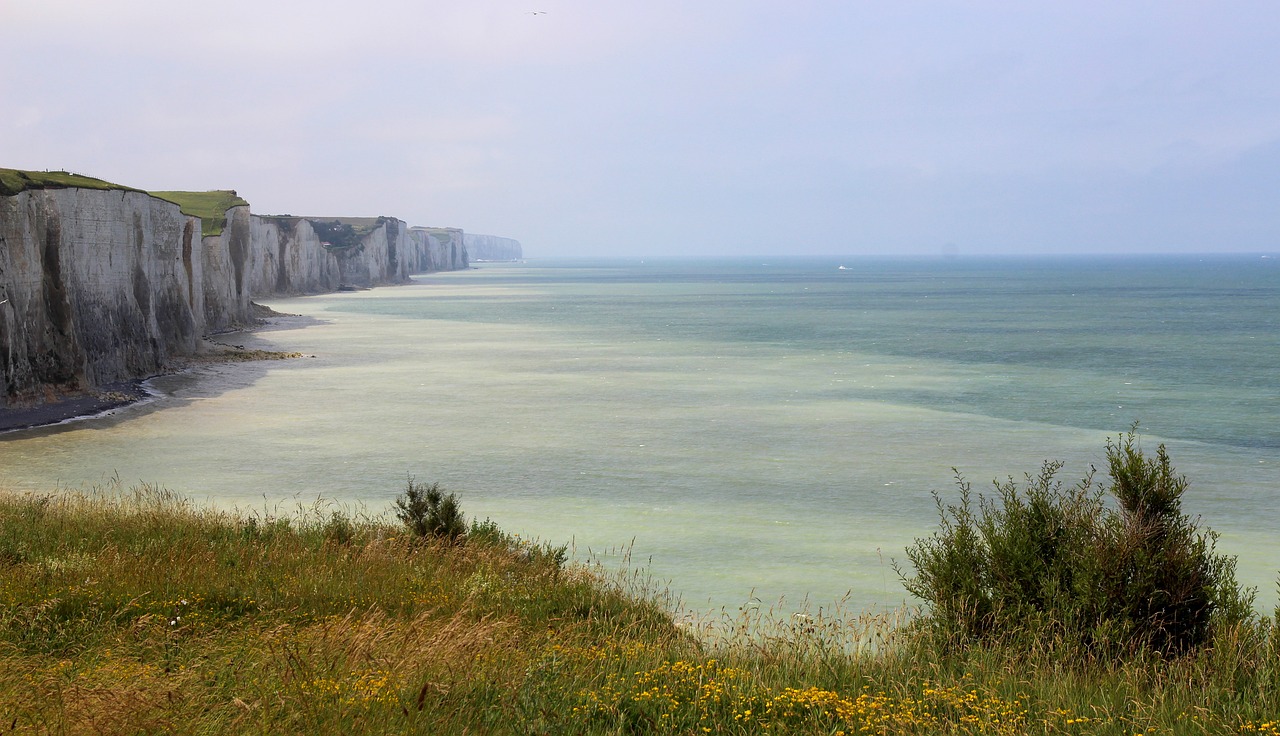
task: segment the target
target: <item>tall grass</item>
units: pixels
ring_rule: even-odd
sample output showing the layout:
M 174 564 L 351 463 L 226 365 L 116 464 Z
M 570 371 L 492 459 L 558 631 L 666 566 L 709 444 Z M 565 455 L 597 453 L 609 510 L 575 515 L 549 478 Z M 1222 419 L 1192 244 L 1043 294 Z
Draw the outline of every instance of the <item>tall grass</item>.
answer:
M 860 612 L 835 609 L 785 616 L 750 609 L 680 626 L 642 574 L 563 563 L 551 548 L 518 540 L 487 524 L 461 544 L 427 543 L 390 520 L 318 505 L 300 512 L 237 514 L 198 508 L 175 494 L 149 487 L 128 491 L 0 496 L 0 732 L 29 733 L 825 733 L 1280 733 L 1280 642 L 1273 620 L 1256 619 L 1220 633 L 1212 645 L 1188 656 L 1070 662 L 992 640 L 960 651 L 936 640 L 910 611 Z

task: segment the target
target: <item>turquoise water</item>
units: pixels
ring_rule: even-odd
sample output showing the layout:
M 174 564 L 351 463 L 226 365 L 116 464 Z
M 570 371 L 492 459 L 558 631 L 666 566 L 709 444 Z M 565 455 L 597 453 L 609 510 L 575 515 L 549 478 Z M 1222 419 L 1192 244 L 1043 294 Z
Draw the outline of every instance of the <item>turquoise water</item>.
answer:
M 852 607 L 900 604 L 904 594 L 888 562 L 936 523 L 930 490 L 950 491 L 953 466 L 980 487 L 994 477 L 1034 471 L 1044 459 L 1063 459 L 1073 480 L 1101 461 L 1104 440 L 1140 420 L 1146 446 L 1167 442 L 1175 465 L 1192 479 L 1186 507 L 1223 535 L 1220 548 L 1240 556 L 1240 576 L 1273 603 L 1280 562 L 1280 379 L 1280 260 L 1243 257 L 1011 260 L 568 261 L 503 265 L 423 277 L 413 286 L 269 302 L 273 308 L 319 319 L 310 327 L 227 337 L 238 344 L 313 354 L 302 361 L 212 367 L 156 381 L 163 397 L 146 406 L 77 425 L 6 435 L 0 442 L 0 484 L 22 488 L 87 485 L 111 476 L 157 483 L 218 504 L 281 507 L 325 498 L 382 512 L 410 474 L 458 491 L 465 510 L 524 534 L 574 545 L 581 556 L 625 547 L 694 609 L 808 599 L 821 606 L 847 594 Z

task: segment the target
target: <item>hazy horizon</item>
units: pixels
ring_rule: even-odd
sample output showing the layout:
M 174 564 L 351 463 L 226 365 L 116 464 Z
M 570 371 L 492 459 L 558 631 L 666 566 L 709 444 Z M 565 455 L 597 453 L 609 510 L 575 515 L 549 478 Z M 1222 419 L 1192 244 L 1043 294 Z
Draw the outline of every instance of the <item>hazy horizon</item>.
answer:
M 529 257 L 848 255 L 961 255 L 1275 252 L 1280 249 L 1280 80 L 1280 4 L 1258 1 L 1043 5 L 932 1 L 885 5 L 820 0 L 793 2 L 611 3 L 481 1 L 465 4 L 395 0 L 261 4 L 232 0 L 210 8 L 143 0 L 118 5 L 67 0 L 0 0 L 0 40 L 15 61 L 0 72 L 0 167 L 64 169 L 150 190 L 236 189 L 260 214 L 318 212 L 328 216 L 396 216 L 414 225 L 445 226 L 520 239 Z
M 588 254 L 526 254 L 521 260 L 529 261 L 579 262 L 588 263 L 598 261 L 602 263 L 617 262 L 698 262 L 752 261 L 774 258 L 784 262 L 788 259 L 804 261 L 835 260 L 845 259 L 850 263 L 861 261 L 969 261 L 1068 260 L 1128 260 L 1158 258 L 1174 260 L 1213 259 L 1229 260 L 1246 259 L 1280 259 L 1280 250 L 1264 251 L 1090 251 L 1062 252 L 1043 251 L 1007 252 L 959 252 L 943 249 L 937 252 L 865 253 L 840 252 L 788 253 L 779 251 L 752 253 L 676 253 L 656 254 L 634 253 L 618 254 L 610 253 Z

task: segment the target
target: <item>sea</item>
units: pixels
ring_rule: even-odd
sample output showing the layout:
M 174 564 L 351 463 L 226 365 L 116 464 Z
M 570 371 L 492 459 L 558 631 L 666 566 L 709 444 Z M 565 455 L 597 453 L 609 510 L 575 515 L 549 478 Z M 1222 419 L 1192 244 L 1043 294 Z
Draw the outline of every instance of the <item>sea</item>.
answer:
M 1280 257 L 1234 255 L 1040 258 L 807 258 L 536 260 L 419 276 L 409 285 L 265 302 L 290 316 L 260 331 L 220 335 L 224 343 L 307 355 L 294 360 L 212 365 L 151 380 L 155 399 L 99 418 L 0 435 L 0 489 L 49 493 L 122 484 L 161 486 L 206 505 L 279 516 L 305 509 L 385 516 L 410 478 L 456 492 L 464 512 L 541 543 L 568 545 L 575 558 L 642 579 L 687 613 L 822 608 L 881 612 L 915 604 L 899 580 L 907 546 L 938 528 L 936 497 L 955 503 L 959 478 L 986 494 L 993 481 L 1037 472 L 1045 461 L 1063 461 L 1062 480 L 1075 484 L 1095 467 L 1105 483 L 1105 445 L 1136 425 L 1144 451 L 1165 444 L 1175 467 L 1190 480 L 1183 509 L 1219 534 L 1218 551 L 1238 557 L 1238 579 L 1257 590 L 1260 611 L 1275 607 L 1280 573 Z

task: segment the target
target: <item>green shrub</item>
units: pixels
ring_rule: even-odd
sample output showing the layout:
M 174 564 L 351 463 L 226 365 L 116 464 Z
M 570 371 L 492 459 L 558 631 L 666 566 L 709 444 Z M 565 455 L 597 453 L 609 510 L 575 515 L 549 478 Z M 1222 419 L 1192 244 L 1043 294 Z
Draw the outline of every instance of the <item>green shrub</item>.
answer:
M 488 518 L 482 521 L 473 518 L 467 533 L 467 539 L 469 543 L 477 543 L 485 546 L 506 548 L 511 546 L 510 536 L 499 527 L 497 523 Z
M 359 243 L 361 236 L 352 225 L 336 220 L 330 221 L 310 220 L 313 229 L 323 244 L 331 248 L 342 250 L 353 248 Z
M 339 545 L 349 545 L 355 537 L 356 531 L 355 526 L 348 516 L 338 511 L 331 511 L 330 515 L 321 528 L 323 539 L 327 542 Z
M 1252 617 L 1252 591 L 1241 591 L 1234 578 L 1235 559 L 1214 553 L 1215 534 L 1181 512 L 1181 498 L 1187 486 L 1186 478 L 1175 473 L 1162 444 L 1153 459 L 1143 454 L 1132 431 L 1106 447 L 1111 484 L 1104 489 L 1095 485 L 1092 473 L 1070 488 L 1057 479 L 1062 462 L 1046 462 L 1038 475 L 996 483 L 994 497 L 980 496 L 975 510 L 970 487 L 959 475 L 960 504 L 946 506 L 936 493 L 941 528 L 927 539 L 918 539 L 906 552 L 915 574 L 910 577 L 894 564 L 908 591 L 927 603 L 926 621 L 947 637 L 960 643 L 997 639 L 1110 654 L 1148 650 L 1177 655 L 1208 643 L 1215 625 L 1239 623 Z
M 412 532 L 419 537 L 457 541 L 466 536 L 467 526 L 455 494 L 444 492 L 436 482 L 428 486 L 416 483 L 413 478 L 408 479 L 406 492 L 395 500 L 397 518 Z
M 1215 619 L 1236 622 L 1251 615 L 1253 594 L 1241 591 L 1235 581 L 1235 558 L 1214 554 L 1215 533 L 1198 529 L 1197 522 L 1181 513 L 1181 498 L 1187 487 L 1186 477 L 1176 474 L 1163 445 L 1158 448 L 1156 459 L 1145 458 L 1130 433 L 1119 445 L 1108 443 L 1107 450 L 1112 486 L 1111 492 L 1120 504 L 1119 523 L 1111 558 L 1111 597 L 1117 604 L 1122 620 L 1128 623 L 1131 637 L 1162 651 L 1184 651 L 1208 641 Z

